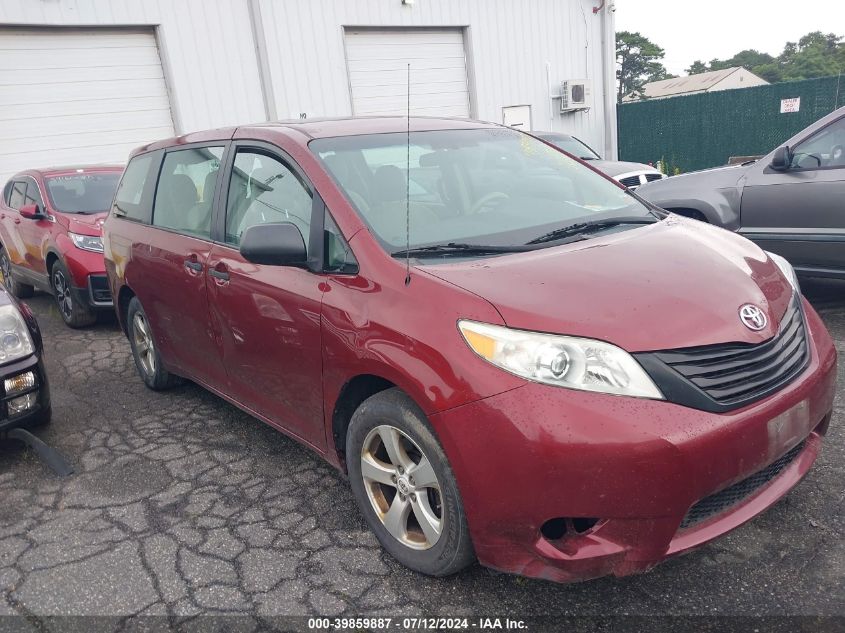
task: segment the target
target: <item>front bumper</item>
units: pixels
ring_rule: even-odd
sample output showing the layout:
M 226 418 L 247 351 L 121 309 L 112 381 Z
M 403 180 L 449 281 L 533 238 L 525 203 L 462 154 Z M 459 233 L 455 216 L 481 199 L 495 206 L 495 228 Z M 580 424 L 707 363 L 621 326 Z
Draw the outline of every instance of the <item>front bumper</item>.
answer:
M 90 307 L 96 310 L 109 310 L 113 309 L 113 303 L 111 291 L 105 274 L 93 274 L 88 276 L 86 286 L 72 288 L 74 300 Z
M 505 571 L 564 583 L 611 574 L 619 576 L 644 571 L 668 557 L 694 548 L 735 528 L 772 505 L 804 476 L 815 460 L 830 417 L 835 388 L 836 351 L 826 329 L 813 309 L 805 302 L 811 354 L 806 370 L 781 390 L 749 406 L 726 413 L 710 413 L 660 401 L 629 398 L 560 389 L 532 383 L 493 397 L 431 416 L 431 420 L 453 468 L 461 492 L 475 549 L 481 564 Z M 759 473 L 803 442 L 776 474 L 724 508 L 697 521 L 684 521 L 693 506 Z M 540 532 L 544 523 L 565 516 L 569 530 L 560 538 L 549 538 Z M 599 519 L 592 527 L 574 532 L 573 525 L 592 525 L 586 519 Z
M 24 359 L 9 364 L 0 368 L 0 432 L 7 431 L 13 428 L 34 426 L 49 421 L 51 414 L 51 400 L 48 380 L 42 359 L 37 355 L 32 355 Z M 26 372 L 31 371 L 36 375 L 36 384 L 32 389 L 12 395 L 6 394 L 4 386 L 5 380 Z M 14 398 L 18 398 L 30 393 L 35 394 L 35 404 L 30 409 L 16 415 L 9 415 L 9 401 Z
M 106 276 L 104 259 L 102 253 L 87 251 L 68 245 L 63 254 L 63 259 L 67 267 L 72 280 L 73 299 L 96 310 L 113 309 L 113 304 L 110 287 Z

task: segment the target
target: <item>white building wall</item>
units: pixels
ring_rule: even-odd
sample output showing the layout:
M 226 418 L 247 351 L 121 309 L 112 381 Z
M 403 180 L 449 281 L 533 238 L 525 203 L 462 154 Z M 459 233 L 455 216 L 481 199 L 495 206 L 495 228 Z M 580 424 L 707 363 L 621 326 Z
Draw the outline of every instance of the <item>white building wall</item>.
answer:
M 265 116 L 260 87 L 254 44 L 246 0 L 1 0 L 0 5 L 0 25 L 55 26 L 154 26 L 170 94 L 173 118 L 177 133 L 264 120 Z
M 590 0 L 418 0 L 412 5 L 403 5 L 400 0 L 335 0 L 303 1 L 259 0 L 276 112 L 279 118 L 350 115 L 352 111 L 345 59 L 343 27 L 466 27 L 469 78 L 474 117 L 502 123 L 502 107 L 531 104 L 533 129 L 573 133 L 600 151 L 605 148 L 603 92 L 606 85 L 601 50 L 602 18 L 591 9 L 601 3 Z M 594 102 L 591 111 L 561 115 L 551 111 L 559 106 L 548 97 L 558 93 L 562 79 L 591 79 Z M 615 155 L 615 129 L 609 137 L 611 155 Z M 615 60 L 609 59 L 611 77 L 615 71 Z M 613 39 L 612 13 L 607 28 Z M 610 118 L 615 127 L 615 104 Z M 610 103 L 615 103 L 611 82 Z
M 473 117 L 502 122 L 502 107 L 531 104 L 533 129 L 562 131 L 575 134 L 610 158 L 615 156 L 615 129 L 604 139 L 608 121 L 616 127 L 612 89 L 606 114 L 603 93 L 611 83 L 616 62 L 601 55 L 602 18 L 591 10 L 600 0 L 418 0 L 410 7 L 399 0 L 255 0 L 250 11 L 250 0 L 1 0 L 0 25 L 55 26 L 154 26 L 170 93 L 174 123 L 178 133 L 222 126 L 266 120 L 268 109 L 275 107 L 277 117 L 351 115 L 351 105 L 345 59 L 343 27 L 432 26 L 466 28 L 469 80 Z M 585 78 L 592 81 L 593 108 L 588 112 L 557 115 L 549 93 L 558 94 L 560 80 Z M 265 44 L 266 85 L 271 93 L 264 97 L 256 45 Z M 606 52 L 612 52 L 613 14 L 607 14 Z M 251 12 L 259 17 L 259 42 L 253 35 Z

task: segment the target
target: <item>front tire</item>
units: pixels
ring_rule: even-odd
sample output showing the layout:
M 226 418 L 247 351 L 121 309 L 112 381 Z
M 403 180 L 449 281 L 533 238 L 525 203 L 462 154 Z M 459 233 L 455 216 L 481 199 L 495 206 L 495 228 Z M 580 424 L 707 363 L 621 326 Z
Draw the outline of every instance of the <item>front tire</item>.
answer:
M 91 308 L 74 297 L 71 282 L 71 277 L 63 263 L 58 260 L 53 263 L 50 273 L 51 285 L 59 312 L 65 324 L 72 328 L 76 329 L 89 326 L 96 322 L 96 314 Z
M 383 547 L 398 561 L 413 570 L 430 576 L 444 576 L 456 573 L 471 564 L 475 558 L 463 506 L 455 479 L 442 448 L 429 427 L 424 414 L 408 396 L 395 388 L 375 394 L 362 403 L 352 416 L 347 435 L 346 454 L 351 487 L 361 512 Z
M 137 297 L 132 297 L 128 306 L 127 315 L 127 330 L 133 357 L 138 373 L 148 388 L 157 391 L 168 389 L 181 383 L 181 379 L 167 371 L 164 367 L 147 317 Z
M 18 298 L 31 298 L 34 294 L 34 286 L 21 283 L 15 280 L 10 260 L 7 253 L 4 248 L 0 248 L 0 276 L 2 276 L 2 283 L 12 295 Z

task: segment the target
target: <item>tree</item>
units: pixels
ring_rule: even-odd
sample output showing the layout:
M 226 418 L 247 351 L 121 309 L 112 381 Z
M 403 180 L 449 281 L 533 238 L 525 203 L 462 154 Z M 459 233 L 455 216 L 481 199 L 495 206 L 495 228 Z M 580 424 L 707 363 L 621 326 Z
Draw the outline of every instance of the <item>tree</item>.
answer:
M 673 77 L 666 70 L 661 61 L 665 55 L 664 50 L 639 33 L 621 31 L 616 34 L 617 79 L 618 83 L 618 102 L 625 96 L 631 94 L 643 97 L 642 88 L 645 83 Z
M 805 79 L 838 74 L 845 71 L 845 44 L 842 37 L 835 34 L 817 31 L 806 34 L 796 42 L 787 42 L 781 54 L 777 57 L 751 49 L 744 50 L 727 59 L 713 59 L 707 64 L 697 60 L 686 71 L 692 74 L 735 67 L 743 67 L 771 83 L 789 80 Z
M 843 38 L 832 33 L 826 34 L 816 30 L 804 36 L 796 43 L 788 42 L 778 60 L 783 70 L 783 79 L 790 80 L 804 79 L 832 75 L 845 71 L 845 45 L 842 41 Z
M 707 64 L 700 60 L 697 60 L 692 63 L 690 67 L 686 69 L 687 74 L 690 75 L 700 74 L 709 71 Z

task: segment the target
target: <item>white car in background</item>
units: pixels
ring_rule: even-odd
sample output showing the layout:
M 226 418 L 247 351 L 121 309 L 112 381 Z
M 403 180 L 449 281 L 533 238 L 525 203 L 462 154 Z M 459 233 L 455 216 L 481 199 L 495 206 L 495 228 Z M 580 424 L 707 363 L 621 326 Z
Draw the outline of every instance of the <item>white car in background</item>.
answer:
M 595 167 L 604 173 L 618 181 L 626 187 L 633 190 L 645 183 L 663 179 L 668 177 L 652 166 L 640 163 L 604 160 L 591 148 L 585 143 L 576 137 L 564 133 L 552 132 L 532 132 L 533 135 L 577 157 L 590 162 Z

